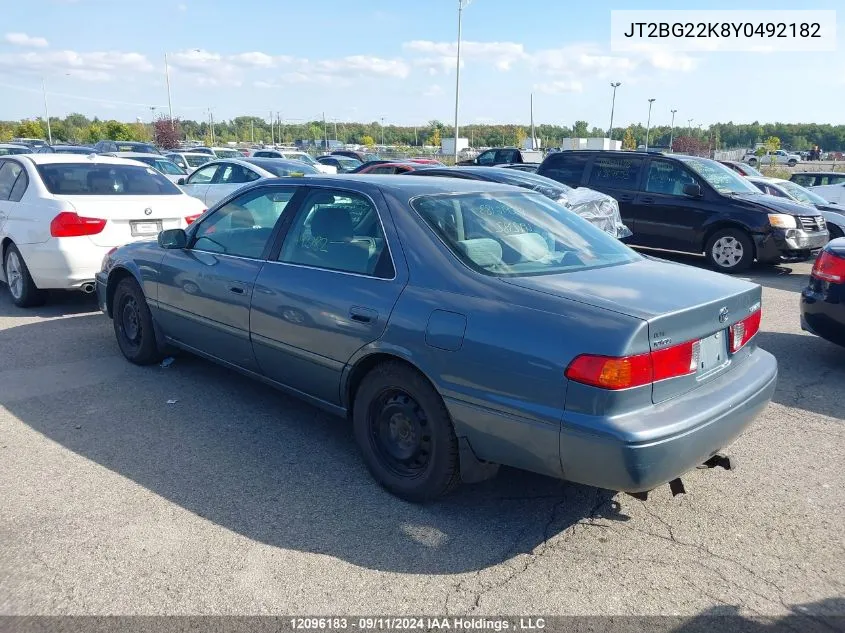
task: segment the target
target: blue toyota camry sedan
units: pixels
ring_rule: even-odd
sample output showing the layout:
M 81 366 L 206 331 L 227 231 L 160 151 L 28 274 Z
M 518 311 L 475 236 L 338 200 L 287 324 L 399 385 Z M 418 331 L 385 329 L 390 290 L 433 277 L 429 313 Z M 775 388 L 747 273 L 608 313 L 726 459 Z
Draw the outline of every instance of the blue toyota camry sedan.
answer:
M 463 481 L 489 478 L 500 464 L 635 495 L 672 481 L 701 463 L 712 463 L 770 402 L 778 371 L 774 357 L 754 344 L 762 315 L 760 286 L 739 279 L 643 256 L 543 195 L 502 184 L 439 178 L 345 175 L 262 181 L 244 187 L 216 205 L 187 228 L 162 231 L 156 241 L 132 243 L 109 253 L 96 280 L 100 306 L 112 319 L 117 343 L 128 361 L 139 364 L 155 363 L 171 348 L 179 348 L 247 374 L 350 420 L 362 457 L 376 480 L 396 495 L 416 502 L 437 498 Z

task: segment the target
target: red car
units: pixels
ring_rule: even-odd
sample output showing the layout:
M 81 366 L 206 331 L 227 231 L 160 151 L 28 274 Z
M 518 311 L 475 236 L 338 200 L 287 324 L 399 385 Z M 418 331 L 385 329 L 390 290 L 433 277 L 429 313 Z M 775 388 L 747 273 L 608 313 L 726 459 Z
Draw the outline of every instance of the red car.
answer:
M 403 174 L 417 169 L 423 165 L 410 162 L 387 162 L 385 163 L 379 163 L 372 165 L 366 165 L 355 173 L 370 174 Z
M 407 158 L 407 162 L 417 163 L 421 164 L 437 166 L 446 166 L 442 162 L 435 159 L 424 157 Z

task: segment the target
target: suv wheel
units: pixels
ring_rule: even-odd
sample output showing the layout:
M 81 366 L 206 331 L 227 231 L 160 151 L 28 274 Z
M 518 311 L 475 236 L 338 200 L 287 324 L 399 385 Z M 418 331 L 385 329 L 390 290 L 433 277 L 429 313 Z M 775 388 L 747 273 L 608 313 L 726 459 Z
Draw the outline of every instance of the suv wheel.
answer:
M 757 165 L 757 161 L 758 162 L 756 158 L 751 158 L 748 160 L 748 164 L 753 167 Z
M 790 159 L 787 163 L 788 166 L 793 167 L 797 164 L 797 161 L 794 159 Z
M 708 241 L 706 247 L 706 256 L 712 267 L 724 273 L 734 273 L 747 269 L 753 263 L 754 257 L 753 244 L 750 237 L 743 231 L 738 229 L 724 229 L 715 233 Z

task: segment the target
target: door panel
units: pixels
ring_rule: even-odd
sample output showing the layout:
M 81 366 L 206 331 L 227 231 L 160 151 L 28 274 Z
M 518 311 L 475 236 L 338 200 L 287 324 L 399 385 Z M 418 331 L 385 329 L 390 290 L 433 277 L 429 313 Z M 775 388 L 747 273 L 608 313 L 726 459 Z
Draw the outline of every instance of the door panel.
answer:
M 161 325 L 168 336 L 221 359 L 253 371 L 258 370 L 249 336 L 250 307 L 255 282 L 287 208 L 297 191 L 297 187 L 271 188 L 254 189 L 235 199 L 202 220 L 193 234 L 190 248 L 168 251 L 162 261 L 158 295 Z
M 269 261 L 260 273 L 255 286 L 250 325 L 255 356 L 263 373 L 275 380 L 318 399 L 336 404 L 340 402 L 340 377 L 344 366 L 356 351 L 382 335 L 393 307 L 407 281 L 405 267 L 395 268 L 375 202 L 359 194 L 314 189 L 305 199 L 281 250 L 278 262 Z
M 213 180 L 218 169 L 218 164 L 211 164 L 199 168 L 192 173 L 187 179 L 186 184 L 181 186 L 182 190 L 189 195 L 203 201 L 207 207 L 210 206 L 206 198 L 209 186 Z
M 710 216 L 710 203 L 701 198 L 693 198 L 683 194 L 683 185 L 698 183 L 697 179 L 677 162 L 655 159 L 651 159 L 647 167 L 641 192 L 637 194 L 634 203 L 635 226 L 634 230 L 633 243 L 640 245 L 679 251 L 701 252 L 700 238 L 703 228 Z

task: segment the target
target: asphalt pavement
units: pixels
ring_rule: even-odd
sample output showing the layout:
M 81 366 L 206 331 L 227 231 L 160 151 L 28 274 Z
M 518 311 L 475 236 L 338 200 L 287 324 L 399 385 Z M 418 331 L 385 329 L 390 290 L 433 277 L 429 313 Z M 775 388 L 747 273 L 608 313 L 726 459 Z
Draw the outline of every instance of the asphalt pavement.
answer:
M 780 359 L 780 381 L 772 404 L 729 451 L 738 459 L 739 470 L 696 470 L 683 477 L 688 494 L 673 498 L 665 485 L 647 501 L 508 469 L 485 483 L 464 487 L 437 504 L 419 506 L 400 501 L 378 487 L 365 471 L 346 423 L 234 373 L 184 354 L 167 367 L 134 367 L 120 356 L 110 322 L 87 296 L 58 294 L 46 307 L 25 311 L 14 308 L 4 286 L 0 294 L 0 614 L 513 614 L 722 614 L 765 615 L 845 613 L 845 351 L 799 330 L 797 305 L 810 265 L 752 269 L 748 277 L 764 286 L 764 317 L 758 343 Z

